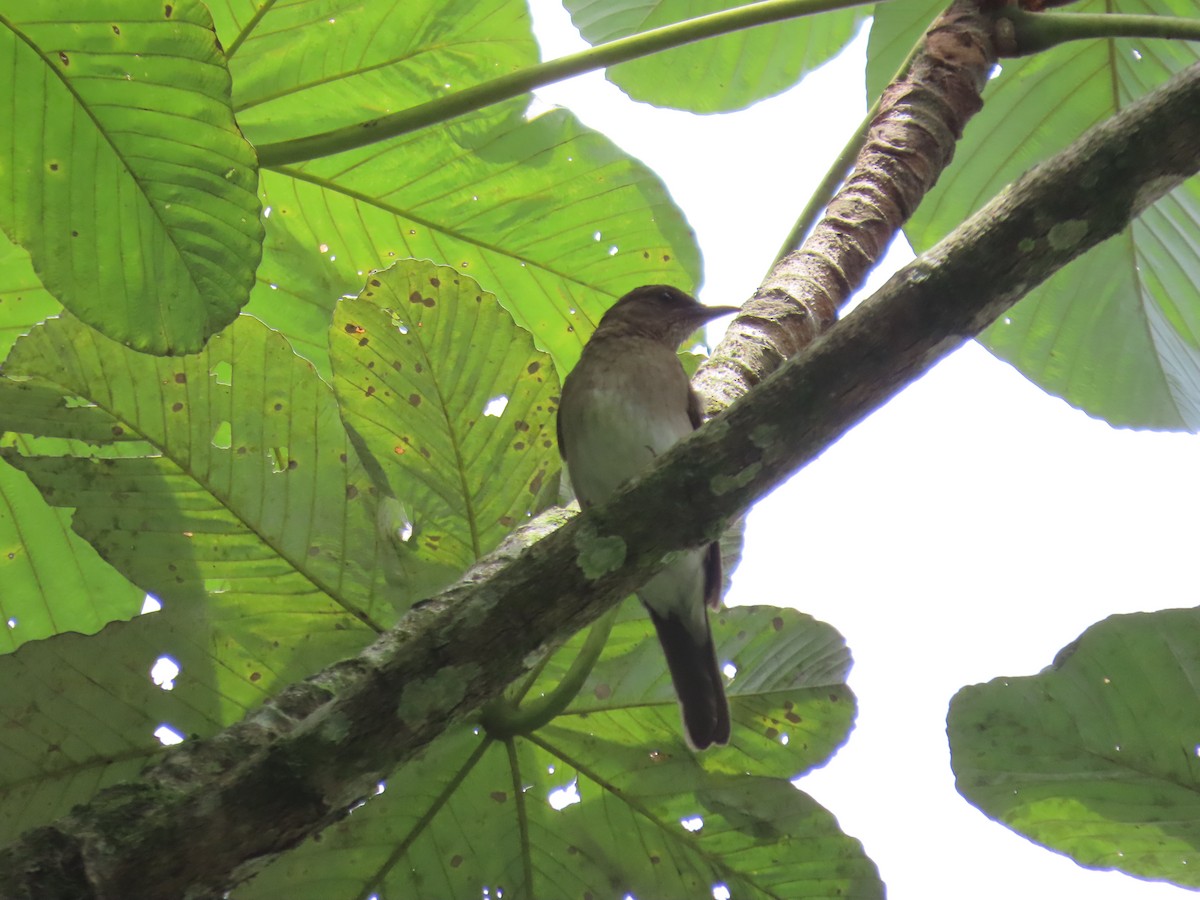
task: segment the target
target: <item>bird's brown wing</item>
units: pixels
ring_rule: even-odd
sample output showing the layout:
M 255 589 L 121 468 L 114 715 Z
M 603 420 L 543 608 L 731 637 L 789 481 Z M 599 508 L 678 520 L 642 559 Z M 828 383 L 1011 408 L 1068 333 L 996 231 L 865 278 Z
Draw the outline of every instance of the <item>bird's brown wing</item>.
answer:
M 688 392 L 687 409 L 687 413 L 692 425 L 693 429 L 698 429 L 703 423 L 703 415 L 698 394 L 689 386 Z

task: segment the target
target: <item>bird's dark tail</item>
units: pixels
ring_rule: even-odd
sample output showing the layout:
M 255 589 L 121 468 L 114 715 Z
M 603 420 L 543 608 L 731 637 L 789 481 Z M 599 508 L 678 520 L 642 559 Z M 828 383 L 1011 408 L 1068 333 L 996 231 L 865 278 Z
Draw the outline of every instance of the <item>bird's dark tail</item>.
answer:
M 710 628 L 706 629 L 705 640 L 701 643 L 680 619 L 673 615 L 661 616 L 647 607 L 665 656 L 673 685 L 680 705 L 688 743 L 695 749 L 702 750 L 714 744 L 727 745 L 731 733 L 730 714 Z

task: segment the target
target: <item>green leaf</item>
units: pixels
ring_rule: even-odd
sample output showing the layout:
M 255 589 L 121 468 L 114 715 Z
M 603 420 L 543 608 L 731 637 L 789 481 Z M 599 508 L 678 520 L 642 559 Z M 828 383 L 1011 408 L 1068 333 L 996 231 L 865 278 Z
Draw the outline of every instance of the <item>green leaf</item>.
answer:
M 0 146 L 0 229 L 30 252 L 35 270 L 48 291 L 83 320 L 133 347 L 162 355 L 196 351 L 209 336 L 232 321 L 248 296 L 259 257 L 262 228 L 256 196 L 255 156 L 235 125 L 229 103 L 230 84 L 205 6 L 195 0 L 98 0 L 87 5 L 85 16 L 74 4 L 32 4 L 19 0 L 0 0 L 0 67 L 8 74 L 0 83 L 0 104 L 19 125 Z
M 539 57 L 527 7 L 521 0 L 410 0 L 399 4 L 386 0 L 299 0 L 266 8 L 214 4 L 214 16 L 222 42 L 231 47 L 229 66 L 234 78 L 234 106 L 240 124 L 256 144 L 288 140 L 354 124 L 425 102 L 536 63 Z M 489 117 L 502 118 L 519 113 L 525 104 L 518 99 L 488 110 Z
M 28 253 L 22 248 L 8 240 L 4 234 L 0 232 L 0 358 L 7 354 L 12 345 L 19 336 L 28 332 L 36 323 L 60 310 L 62 306 L 44 288 L 33 269 Z
M 1043 388 L 1091 414 L 1119 426 L 1200 430 L 1200 246 L 1192 238 L 1200 221 L 1200 180 L 1191 179 L 1148 210 L 1125 232 L 1076 261 L 1025 298 L 982 335 L 983 344 Z M 1200 59 L 1200 47 L 1181 41 L 1116 40 L 1073 42 L 1029 58 L 1007 60 L 985 91 L 983 109 L 969 124 L 953 163 L 904 229 L 916 251 L 927 249 L 1033 164 L 1062 149 L 1088 129 Z M 881 4 L 871 42 L 873 90 L 891 73 L 899 44 L 921 28 L 931 12 L 924 4 Z M 1100 1 L 1071 5 L 1072 12 L 1116 12 L 1192 16 L 1196 9 L 1190 0 Z
M 112 625 L 90 638 L 69 634 L 27 644 L 0 660 L 8 718 L 0 734 L 0 802 L 15 812 L 3 824 L 17 830 L 62 814 L 100 787 L 135 773 L 160 748 L 152 733 L 164 721 L 183 735 L 208 735 L 238 720 L 273 692 L 357 651 L 427 587 L 380 537 L 372 487 L 341 424 L 332 392 L 275 332 L 244 316 L 196 355 L 169 359 L 136 353 L 99 335 L 69 316 L 46 322 L 16 344 L 0 381 L 0 430 L 33 428 L 38 436 L 3 448 L 4 459 L 23 470 L 55 506 L 73 509 L 72 527 L 127 578 L 162 599 L 163 612 Z M 70 595 L 50 597 L 46 614 L 82 621 L 87 594 L 106 587 L 89 568 L 86 585 L 64 584 Z M 150 683 L 149 671 L 159 656 L 170 656 L 184 671 L 169 695 Z M 5 597 L 34 609 L 39 599 L 33 586 L 5 580 Z M 58 579 L 71 580 L 67 559 L 51 559 L 39 544 L 39 566 L 59 565 Z M 61 540 L 44 549 L 66 553 L 71 545 Z
M 268 213 L 264 257 L 249 311 L 280 330 L 327 375 L 326 330 L 333 305 L 339 297 L 358 293 L 368 272 L 407 258 L 426 258 L 458 267 L 494 294 L 564 373 L 575 363 L 586 335 L 615 298 L 640 284 L 664 282 L 692 290 L 699 281 L 699 254 L 692 232 L 655 174 L 561 109 L 526 120 L 523 100 L 516 99 L 357 151 L 264 172 L 262 184 Z M 254 20 L 248 7 L 216 14 L 223 41 L 238 43 L 231 59 L 239 124 L 255 142 L 287 140 L 431 100 L 538 61 L 526 7 L 521 0 L 389 2 L 366 1 L 276 5 Z
M 831 59 L 850 41 L 866 13 L 855 8 L 821 13 L 775 24 L 763 25 L 693 43 L 609 68 L 607 78 L 636 100 L 699 113 L 727 112 L 740 109 L 794 86 L 809 72 Z M 720 0 L 564 0 L 581 35 L 593 46 L 688 19 L 739 7 L 742 3 Z
M 1168 880 L 1183 886 L 1200 887 L 1200 730 L 1200 611 L 1167 610 L 1156 613 L 1114 616 L 1088 629 L 1079 639 L 1059 653 L 1053 665 L 1034 677 L 1004 678 L 960 690 L 952 703 L 947 724 L 959 791 L 991 818 L 1088 868 L 1115 869 L 1143 878 Z
M 0 406 L 0 431 L 11 414 L 22 428 L 35 421 L 54 438 L 99 438 L 103 418 L 111 441 L 94 454 L 51 442 L 49 454 L 35 441 L 31 455 L 5 447 L 4 458 L 27 473 L 53 505 L 74 508 L 73 525 L 118 571 L 166 603 L 205 604 L 217 596 L 256 618 L 283 615 L 306 621 L 315 634 L 332 626 L 358 632 L 360 643 L 394 619 L 401 592 L 382 584 L 388 552 L 378 540 L 372 489 L 343 430 L 331 392 L 279 337 L 251 318 L 241 318 L 200 354 L 171 360 L 141 355 L 106 339 L 69 317 L 42 324 L 15 346 L 5 370 L 9 379 L 22 378 L 32 400 Z M 275 669 L 302 651 L 296 646 L 276 646 Z M 310 672 L 331 658 L 319 649 L 303 663 Z M 45 401 L 40 416 L 30 412 L 38 399 Z
M 576 897 L 605 888 L 614 896 L 671 897 L 709 896 L 714 884 L 725 884 L 736 897 L 883 897 L 879 876 L 858 842 L 842 834 L 832 816 L 781 777 L 762 777 L 761 771 L 796 771 L 827 757 L 827 749 L 843 740 L 853 713 L 853 698 L 842 683 L 850 660 L 843 644 L 831 628 L 788 610 L 761 608 L 727 610 L 714 623 L 720 657 L 733 659 L 740 669 L 733 681 L 734 733 L 731 747 L 696 755 L 685 747 L 659 650 L 645 615 L 632 601 L 611 636 L 606 655 L 570 712 L 530 736 L 497 743 L 467 727 L 450 730 L 422 759 L 401 769 L 346 820 L 268 868 L 237 894 L 246 898 L 287 896 L 299 899 L 366 894 L 457 897 L 501 890 L 511 896 Z M 794 739 L 786 744 L 769 731 L 762 709 L 771 708 Z M 550 675 L 571 655 L 568 645 L 543 675 Z M 819 734 L 824 751 L 809 743 L 809 731 Z M 580 802 L 561 806 L 575 792 Z
M 70 513 L 49 507 L 24 475 L 0 461 L 0 582 L 4 587 L 0 594 L 0 653 L 9 652 L 21 644 L 69 631 L 92 634 L 113 620 L 131 618 L 139 612 L 145 598 L 143 593 L 97 556 L 95 550 L 70 530 Z
M 263 180 L 270 212 L 266 253 L 250 311 L 296 338 L 293 296 L 310 296 L 307 278 L 313 263 L 294 264 L 298 248 L 311 260 L 322 255 L 317 302 L 327 304 L 362 287 L 363 273 L 405 258 L 429 258 L 456 266 L 492 292 L 564 372 L 572 366 L 596 322 L 616 297 L 643 283 L 671 283 L 690 288 L 698 279 L 698 254 L 691 233 L 656 177 L 599 135 L 582 127 L 568 112 L 554 111 L 529 122 L 511 122 L 463 144 L 450 129 L 427 130 L 376 152 L 370 166 L 338 156 L 283 173 L 265 172 Z M 405 171 L 407 183 L 397 186 L 394 172 Z M 319 343 L 314 336 L 301 336 L 310 346 Z
M 855 700 L 845 683 L 852 660 L 842 638 L 832 627 L 791 610 L 765 606 L 729 608 L 711 615 L 719 660 L 737 668 L 728 689 L 735 738 L 729 746 L 704 752 L 705 768 L 731 773 L 748 771 L 787 779 L 824 764 L 848 737 L 855 715 Z M 682 739 L 678 706 L 654 631 L 640 604 L 631 598 L 611 632 L 604 654 L 572 704 L 538 735 L 564 757 L 581 760 L 608 777 L 618 777 L 612 767 L 622 765 L 613 745 L 628 744 L 634 757 L 651 750 L 691 759 Z M 576 635 L 547 663 L 530 693 L 534 696 L 551 689 L 562 678 L 586 636 Z
M 404 541 L 417 556 L 461 572 L 557 495 L 556 473 L 559 467 L 553 419 L 560 384 L 549 356 L 536 350 L 528 334 L 516 326 L 494 297 L 457 269 L 409 260 L 372 276 L 360 297 L 339 302 L 330 332 L 335 387 L 345 419 L 380 467 L 390 495 L 399 501 Z M 501 412 L 492 404 L 504 401 Z
M 110 784 L 133 778 L 163 751 L 156 733 L 163 725 L 183 738 L 207 737 L 243 718 L 282 686 L 307 676 L 321 665 L 355 654 L 370 635 L 333 609 L 265 602 L 253 607 L 236 591 L 216 594 L 205 604 L 168 601 L 163 610 L 111 625 L 91 637 L 69 633 L 23 645 L 15 653 L 0 656 L 0 678 L 5 688 L 0 744 L 0 842 L 7 843 L 27 828 L 49 823 Z M 150 675 L 158 659 L 171 660 L 180 670 L 173 683 L 156 686 Z

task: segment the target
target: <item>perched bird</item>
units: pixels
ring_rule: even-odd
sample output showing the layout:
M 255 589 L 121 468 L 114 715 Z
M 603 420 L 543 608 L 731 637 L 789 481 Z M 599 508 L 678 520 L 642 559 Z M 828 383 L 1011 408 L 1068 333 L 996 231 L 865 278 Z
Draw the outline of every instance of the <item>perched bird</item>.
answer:
M 605 501 L 620 485 L 645 470 L 655 458 L 702 424 L 700 405 L 677 356 L 678 345 L 707 321 L 737 311 L 737 307 L 708 307 L 672 286 L 648 285 L 631 290 L 607 311 L 562 387 L 557 423 L 558 444 L 577 498 L 584 509 Z M 680 706 L 689 744 L 697 750 L 728 742 L 732 726 L 706 609 L 719 607 L 722 584 L 720 549 L 716 542 L 678 557 L 637 592 L 656 629 Z

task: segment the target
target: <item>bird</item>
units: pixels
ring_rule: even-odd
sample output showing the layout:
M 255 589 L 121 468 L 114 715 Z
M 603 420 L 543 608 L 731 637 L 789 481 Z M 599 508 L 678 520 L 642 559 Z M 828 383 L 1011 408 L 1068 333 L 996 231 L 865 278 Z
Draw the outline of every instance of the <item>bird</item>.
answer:
M 581 510 L 603 503 L 619 486 L 641 473 L 653 460 L 702 424 L 700 402 L 677 356 L 678 346 L 708 321 L 738 311 L 737 307 L 706 306 L 682 290 L 668 285 L 645 285 L 628 292 L 607 310 L 562 386 L 557 416 L 558 447 Z M 714 543 L 681 554 L 636 592 L 656 630 L 678 701 L 688 744 L 696 751 L 728 743 L 731 732 L 730 713 L 706 610 L 719 607 L 722 587 L 720 544 Z

